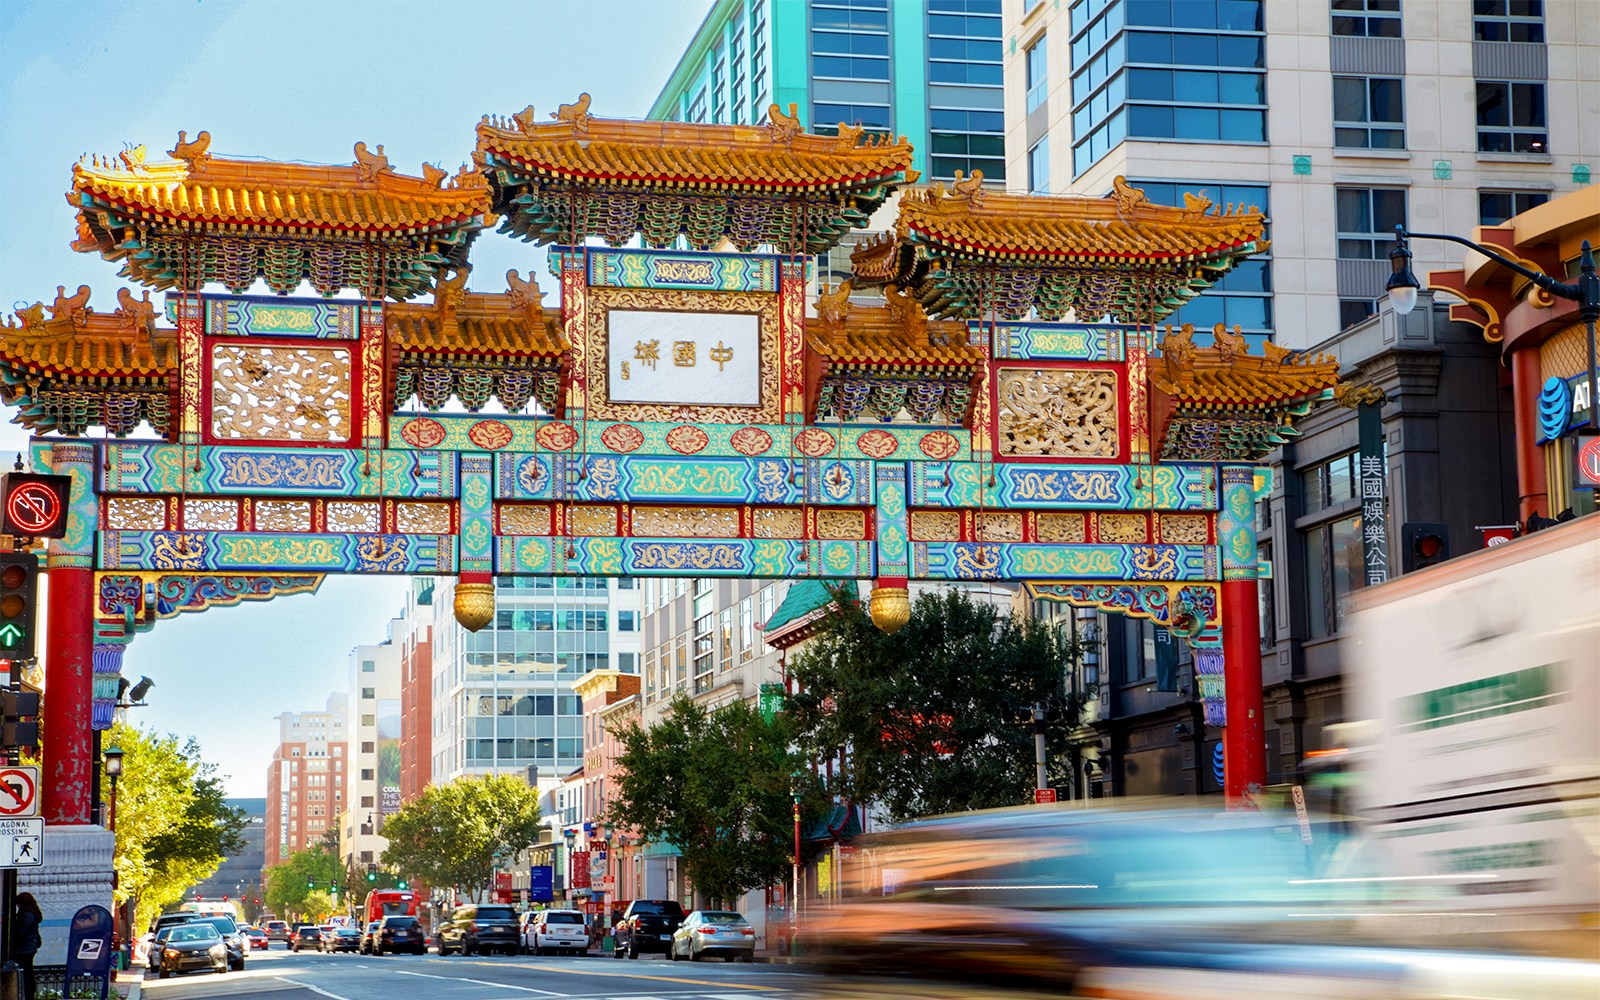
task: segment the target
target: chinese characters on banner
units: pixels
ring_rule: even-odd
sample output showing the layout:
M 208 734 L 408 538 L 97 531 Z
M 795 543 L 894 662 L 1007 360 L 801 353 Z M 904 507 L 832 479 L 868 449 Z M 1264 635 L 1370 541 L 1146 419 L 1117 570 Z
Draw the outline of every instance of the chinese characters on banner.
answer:
M 1358 486 L 1361 503 L 1361 524 L 1366 585 L 1384 584 L 1390 577 L 1386 516 L 1386 471 L 1385 448 L 1381 416 L 1381 404 L 1363 404 L 1358 408 L 1359 444 Z
M 760 406 L 760 318 L 754 313 L 700 313 L 613 309 L 607 315 L 609 398 L 614 403 L 693 404 Z

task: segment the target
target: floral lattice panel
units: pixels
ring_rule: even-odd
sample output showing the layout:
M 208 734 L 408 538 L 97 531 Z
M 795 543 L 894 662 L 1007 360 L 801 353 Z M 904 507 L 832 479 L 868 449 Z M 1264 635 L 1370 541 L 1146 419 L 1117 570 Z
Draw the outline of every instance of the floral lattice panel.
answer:
M 211 435 L 220 440 L 343 442 L 350 439 L 352 424 L 351 379 L 352 361 L 350 349 L 339 347 L 299 347 L 216 344 L 212 352 Z

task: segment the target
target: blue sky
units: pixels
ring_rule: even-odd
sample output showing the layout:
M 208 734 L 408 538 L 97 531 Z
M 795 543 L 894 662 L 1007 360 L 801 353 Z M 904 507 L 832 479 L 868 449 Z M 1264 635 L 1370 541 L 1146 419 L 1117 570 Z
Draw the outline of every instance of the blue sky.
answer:
M 54 298 L 56 285 L 92 287 L 91 307 L 114 309 L 118 266 L 69 249 L 75 218 L 65 199 L 73 163 L 84 153 L 114 154 L 127 144 L 146 144 L 153 159 L 172 148 L 178 130 L 211 132 L 213 154 L 348 164 L 355 141 L 380 144 L 398 170 L 417 175 L 424 160 L 453 171 L 470 156 L 476 123 L 484 113 L 511 114 L 533 103 L 541 117 L 587 90 L 596 116 L 642 117 L 710 6 L 710 0 L 531 0 L 519 3 L 359 0 L 78 2 L 5 0 L 0 6 L 0 148 L 7 150 L 0 180 L 0 310 Z M 213 611 L 163 622 L 131 645 L 123 673 L 150 676 L 157 684 L 136 722 L 196 738 L 239 796 L 263 796 L 278 712 L 320 709 L 330 691 L 344 689 L 350 647 L 383 641 L 387 621 L 403 607 L 404 578 L 329 577 L 319 594 Z M 542 253 L 490 232 L 475 243 L 470 288 L 502 291 L 506 269 L 542 266 Z M 28 437 L 5 408 L 0 426 L 0 455 L 23 450 Z

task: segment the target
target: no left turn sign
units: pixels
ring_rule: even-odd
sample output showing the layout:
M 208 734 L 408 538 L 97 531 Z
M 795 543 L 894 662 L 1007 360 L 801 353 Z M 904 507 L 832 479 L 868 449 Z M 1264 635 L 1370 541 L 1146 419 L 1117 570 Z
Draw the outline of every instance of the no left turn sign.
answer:
M 0 769 L 0 817 L 25 817 L 37 815 L 38 810 L 37 795 L 38 769 L 32 766 L 14 766 Z

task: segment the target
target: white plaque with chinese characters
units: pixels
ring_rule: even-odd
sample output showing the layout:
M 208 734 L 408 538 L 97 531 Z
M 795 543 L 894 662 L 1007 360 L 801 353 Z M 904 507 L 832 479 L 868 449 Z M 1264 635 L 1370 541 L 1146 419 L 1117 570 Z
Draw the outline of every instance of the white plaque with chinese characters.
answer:
M 608 396 L 612 403 L 703 404 L 752 407 L 760 405 L 760 371 L 759 316 L 752 313 L 710 313 L 611 309 L 608 315 Z

